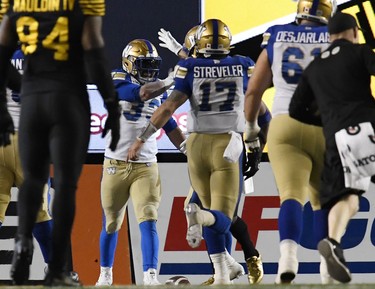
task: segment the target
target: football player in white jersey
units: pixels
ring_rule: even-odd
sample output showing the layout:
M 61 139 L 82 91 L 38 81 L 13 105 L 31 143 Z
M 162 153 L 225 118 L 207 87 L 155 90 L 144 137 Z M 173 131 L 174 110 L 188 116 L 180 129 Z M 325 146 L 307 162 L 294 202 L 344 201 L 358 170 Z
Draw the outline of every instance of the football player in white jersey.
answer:
M 20 161 L 18 145 L 18 128 L 21 109 L 19 92 L 7 89 L 7 104 L 8 110 L 12 118 L 15 129 L 15 134 L 10 135 L 11 144 L 5 147 L 0 147 L 0 158 L 3 160 L 0 165 L 0 228 L 5 221 L 5 214 L 11 199 L 11 189 L 14 184 L 19 189 L 24 179 Z M 45 263 L 48 264 L 49 257 L 49 246 L 52 230 L 52 219 L 48 209 L 48 195 L 49 185 L 46 185 L 43 195 L 43 200 L 42 205 L 37 215 L 37 219 L 33 229 L 33 235 L 38 241 Z M 12 57 L 11 62 L 16 69 L 22 74 L 23 68 L 24 55 L 21 50 L 17 50 Z
M 157 212 L 161 197 L 160 181 L 156 155 L 158 151 L 156 139 L 156 135 L 147 140 L 136 158 L 130 161 L 127 154 L 130 146 L 148 122 L 154 112 L 168 96 L 166 91 L 173 83 L 172 75 L 164 80 L 157 80 L 161 63 L 161 59 L 155 47 L 150 41 L 143 39 L 134 39 L 124 49 L 122 55 L 122 68 L 114 70 L 111 75 L 122 107 L 120 139 L 115 151 L 111 151 L 108 147 L 105 151 L 105 157 L 101 185 L 101 202 L 104 214 L 102 231 L 100 237 L 100 258 L 101 272 L 96 286 L 113 285 L 112 269 L 118 234 L 123 222 L 128 201 L 131 196 L 141 235 L 141 244 L 144 276 L 143 285 L 160 285 L 157 276 L 158 254 L 159 243 L 156 223 L 158 216 Z M 163 127 L 171 142 L 178 148 L 185 138 L 172 116 Z M 108 135 L 107 142 L 109 147 L 111 141 Z
M 264 274 L 261 256 L 255 247 L 250 237 L 246 222 L 241 217 L 237 215 L 237 209 L 236 209 L 229 232 L 228 233 L 226 245 L 227 251 L 230 252 L 232 242 L 232 234 L 240 244 L 243 251 L 248 271 L 248 280 L 250 284 L 257 284 L 261 282 Z M 185 59 L 190 56 L 192 57 L 196 57 L 195 45 L 195 35 L 199 26 L 198 24 L 189 30 L 185 36 L 183 46 L 172 36 L 170 32 L 162 28 L 158 32 L 160 43 L 159 45 L 168 49 L 182 59 Z M 252 152 L 248 154 L 244 154 L 244 158 L 243 162 L 245 179 L 252 177 L 258 170 L 261 157 L 261 153 L 264 147 L 271 115 L 266 105 L 262 103 L 261 111 L 258 118 L 258 123 L 261 128 L 261 132 L 263 136 L 263 144 L 262 149 L 258 152 Z M 197 197 L 195 192 L 191 189 L 186 199 L 185 203 L 194 202 L 200 204 L 199 198 Z M 207 281 L 203 282 L 202 285 L 210 285 L 214 283 L 214 277 L 210 277 Z M 247 82 L 244 82 L 244 91 L 247 87 Z M 243 195 L 241 191 L 239 195 Z M 238 202 L 241 200 L 238 197 Z M 251 72 L 250 70 L 249 77 Z
M 159 128 L 163 126 L 176 109 L 189 99 L 191 108 L 188 114 L 187 124 L 189 136 L 186 144 L 189 174 L 192 187 L 196 191 L 204 209 L 193 203 L 186 205 L 185 210 L 188 223 L 187 240 L 189 245 L 194 248 L 199 246 L 204 233 L 207 249 L 214 266 L 214 284 L 230 284 L 231 276 L 238 273 L 242 268 L 225 249 L 225 236 L 229 230 L 236 206 L 239 192 L 242 188 L 242 169 L 241 165 L 242 151 L 242 135 L 245 124 L 243 109 L 244 93 L 243 86 L 254 63 L 248 58 L 240 56 L 228 56 L 230 50 L 231 34 L 227 25 L 218 19 L 210 19 L 198 26 L 196 37 L 196 48 L 197 58 L 192 57 L 179 61 L 176 73 L 174 90 L 168 98 L 156 111 L 151 118 L 148 124 L 130 148 L 128 155 L 129 159 L 136 159 L 143 145 Z M 232 157 L 226 159 L 228 151 Z
M 290 283 L 296 276 L 298 268 L 297 250 L 302 231 L 302 221 L 303 207 L 308 196 L 313 209 L 315 234 L 316 240 L 310 249 L 316 249 L 316 243 L 327 235 L 327 212 L 321 209 L 319 198 L 320 177 L 323 166 L 323 156 L 325 148 L 323 133 L 321 128 L 300 123 L 289 116 L 289 104 L 303 70 L 312 61 L 315 56 L 328 47 L 329 37 L 326 24 L 336 10 L 336 4 L 334 0 L 299 0 L 297 7 L 296 24 L 278 25 L 270 27 L 264 34 L 262 44 L 263 50 L 258 59 L 245 96 L 245 114 L 247 122 L 245 132 L 245 141 L 250 148 L 259 146 L 258 137 L 259 128 L 257 124 L 258 111 L 264 91 L 273 84 L 275 88 L 275 95 L 272 110 L 273 118 L 271 122 L 268 137 L 268 154 L 280 196 L 281 206 L 278 220 L 280 239 L 280 256 L 276 283 Z M 321 265 L 321 275 L 323 283 L 330 282 L 323 259 Z

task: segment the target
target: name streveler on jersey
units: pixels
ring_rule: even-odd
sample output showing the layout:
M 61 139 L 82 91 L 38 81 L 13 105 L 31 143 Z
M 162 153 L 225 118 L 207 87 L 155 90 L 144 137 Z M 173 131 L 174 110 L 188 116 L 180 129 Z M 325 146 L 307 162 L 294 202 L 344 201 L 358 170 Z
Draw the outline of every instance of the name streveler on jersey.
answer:
M 188 132 L 213 133 L 224 133 L 230 131 L 243 132 L 245 123 L 243 112 L 244 95 L 244 91 L 246 91 L 248 80 L 252 73 L 254 67 L 254 63 L 249 57 L 237 56 L 228 56 L 222 59 L 188 58 L 179 62 L 175 80 L 176 82 L 175 87 L 189 96 L 191 106 L 191 110 L 188 114 Z
M 197 78 L 207 78 L 228 77 L 242 77 L 243 75 L 243 66 L 241 65 L 236 65 L 232 66 L 228 66 L 208 67 L 194 67 L 194 77 Z

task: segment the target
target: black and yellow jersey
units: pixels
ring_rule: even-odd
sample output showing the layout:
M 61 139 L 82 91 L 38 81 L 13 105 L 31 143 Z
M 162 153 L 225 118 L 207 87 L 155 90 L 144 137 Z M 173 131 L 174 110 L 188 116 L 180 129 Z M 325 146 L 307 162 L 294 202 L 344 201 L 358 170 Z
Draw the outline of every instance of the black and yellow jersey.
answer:
M 1 0 L 0 3 L 0 22 L 1 22 L 9 7 L 9 0 Z
M 21 49 L 25 55 L 24 76 L 24 86 L 33 91 L 40 91 L 48 89 L 57 85 L 61 88 L 65 87 L 70 87 L 76 83 L 81 86 L 86 83 L 83 62 L 83 50 L 81 42 L 84 20 L 85 17 L 92 16 L 103 16 L 105 13 L 105 0 L 2 0 L 1 12 L 5 11 L 18 35 Z M 38 78 L 42 78 L 46 81 L 39 85 L 31 84 Z

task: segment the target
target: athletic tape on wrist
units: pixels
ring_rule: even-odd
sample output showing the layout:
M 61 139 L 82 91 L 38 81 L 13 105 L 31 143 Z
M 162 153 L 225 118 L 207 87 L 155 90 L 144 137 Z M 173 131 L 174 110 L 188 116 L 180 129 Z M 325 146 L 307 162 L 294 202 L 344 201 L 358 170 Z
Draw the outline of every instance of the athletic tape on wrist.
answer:
M 142 132 L 137 138 L 143 142 L 145 142 L 158 130 L 150 121 Z

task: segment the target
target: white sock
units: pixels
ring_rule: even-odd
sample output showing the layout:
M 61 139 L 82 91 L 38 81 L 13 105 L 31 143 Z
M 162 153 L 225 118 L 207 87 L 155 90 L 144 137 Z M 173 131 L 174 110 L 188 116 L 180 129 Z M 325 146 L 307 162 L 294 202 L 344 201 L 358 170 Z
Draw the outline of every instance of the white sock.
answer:
M 215 271 L 214 277 L 215 281 L 214 284 L 231 284 L 229 276 L 229 272 L 226 260 L 226 251 L 223 251 L 225 252 L 214 254 L 210 254 L 210 257 L 212 261 L 214 268 L 214 273 Z
M 236 261 L 229 253 L 226 249 L 225 253 L 227 266 L 228 265 L 229 266 L 235 263 Z
M 281 257 L 286 257 L 286 256 L 290 257 L 294 257 L 297 258 L 297 253 L 298 245 L 294 240 L 288 239 L 284 239 L 284 240 L 280 242 L 280 251 Z
M 112 267 L 102 267 L 101 265 L 100 270 L 102 272 L 106 272 L 112 274 Z

